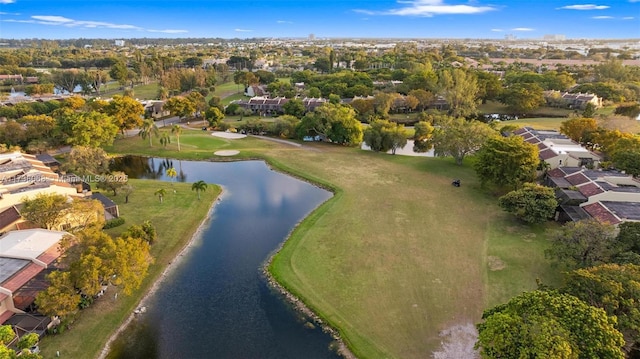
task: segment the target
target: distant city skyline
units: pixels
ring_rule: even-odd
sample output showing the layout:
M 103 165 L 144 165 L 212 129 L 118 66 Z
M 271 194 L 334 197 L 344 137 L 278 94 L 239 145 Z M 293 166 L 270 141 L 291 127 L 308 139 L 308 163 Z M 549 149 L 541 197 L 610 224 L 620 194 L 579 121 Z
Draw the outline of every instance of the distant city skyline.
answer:
M 560 34 L 569 39 L 621 39 L 640 38 L 640 0 L 597 1 L 593 0 L 542 0 L 536 1 L 514 0 L 351 0 L 298 1 L 294 0 L 267 1 L 199 0 L 168 1 L 164 0 L 94 0 L 82 1 L 0 0 L 0 38 L 11 39 L 39 38 L 47 39 L 96 38 L 112 39 L 127 38 L 294 38 L 306 38 L 313 33 L 317 39 L 328 38 L 457 38 L 502 39 L 509 35 L 521 39 L 542 39 L 545 35 Z

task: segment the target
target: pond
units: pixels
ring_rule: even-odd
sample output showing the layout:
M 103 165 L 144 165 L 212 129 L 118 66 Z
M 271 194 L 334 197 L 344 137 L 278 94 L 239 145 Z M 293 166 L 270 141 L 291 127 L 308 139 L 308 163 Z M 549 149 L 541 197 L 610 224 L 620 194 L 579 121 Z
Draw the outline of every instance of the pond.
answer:
M 340 358 L 329 347 L 332 341 L 331 337 L 320 329 L 309 324 L 277 293 L 270 288 L 261 272 L 261 268 L 267 258 L 284 240 L 297 223 L 319 205 L 331 197 L 330 192 L 272 170 L 263 161 L 222 162 L 193 162 L 153 158 L 125 157 L 113 164 L 113 170 L 122 170 L 132 177 L 170 180 L 165 174 L 167 168 L 174 167 L 178 173 L 178 181 L 194 182 L 202 180 L 224 186 L 221 199 L 214 207 L 210 221 L 193 247 L 161 284 L 159 290 L 146 301 L 147 311 L 137 317 L 116 341 L 108 358 Z

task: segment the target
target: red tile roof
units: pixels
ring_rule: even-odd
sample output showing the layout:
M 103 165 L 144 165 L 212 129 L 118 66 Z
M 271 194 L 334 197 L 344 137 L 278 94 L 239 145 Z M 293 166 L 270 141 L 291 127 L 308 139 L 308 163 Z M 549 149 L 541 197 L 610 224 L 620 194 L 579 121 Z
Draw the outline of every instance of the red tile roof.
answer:
M 576 173 L 565 177 L 572 185 L 578 185 L 590 182 L 590 179 L 583 174 L 581 173 Z
M 604 192 L 604 190 L 599 186 L 595 183 L 591 182 L 581 186 L 578 188 L 579 192 L 583 194 L 587 198 Z
M 0 229 L 2 229 L 12 224 L 21 219 L 21 216 L 15 206 L 12 206 L 0 212 Z
M 557 178 L 565 177 L 565 173 L 559 168 L 555 168 L 547 172 L 547 176 Z
M 59 250 L 59 245 L 55 245 L 51 247 L 46 251 L 36 258 L 39 260 L 47 264 L 48 265 L 55 261 L 55 260 L 59 258 L 62 253 Z
M 514 134 L 518 135 L 522 135 L 524 133 L 528 132 L 528 129 L 526 128 L 521 128 L 519 129 L 515 131 L 514 130 Z
M 2 283 L 0 285 L 10 291 L 13 292 L 17 290 L 44 269 L 44 268 L 34 263 L 30 263 L 25 267 L 9 279 Z
M 546 160 L 557 156 L 557 154 L 551 150 L 549 149 L 544 149 L 539 152 L 539 157 L 544 160 Z
M 539 142 L 538 144 L 537 142 L 537 146 L 539 150 L 543 150 L 548 148 L 543 142 Z
M 7 310 L 1 314 L 0 315 L 0 325 L 1 325 L 16 313 L 9 311 Z
M 612 213 L 604 206 L 599 202 L 597 202 L 592 204 L 588 205 L 582 207 L 587 213 L 597 220 L 602 223 L 606 223 L 615 225 L 621 222 L 619 218 Z

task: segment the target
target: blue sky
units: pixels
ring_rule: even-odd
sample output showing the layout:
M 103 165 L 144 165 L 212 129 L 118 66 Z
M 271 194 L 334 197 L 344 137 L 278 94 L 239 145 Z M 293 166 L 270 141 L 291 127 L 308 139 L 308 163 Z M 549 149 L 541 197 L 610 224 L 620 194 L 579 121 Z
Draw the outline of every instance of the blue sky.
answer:
M 361 38 L 488 38 L 503 39 L 508 33 L 522 38 L 538 39 L 547 34 L 564 34 L 568 38 L 606 39 L 611 38 L 640 38 L 640 0 L 386 0 L 315 0 L 311 1 L 293 0 L 110 0 L 0 0 L 0 38 L 36 38 L 59 39 L 75 38 L 194 37 L 244 38 L 259 37 L 306 37 L 312 33 L 318 38 L 334 37 Z

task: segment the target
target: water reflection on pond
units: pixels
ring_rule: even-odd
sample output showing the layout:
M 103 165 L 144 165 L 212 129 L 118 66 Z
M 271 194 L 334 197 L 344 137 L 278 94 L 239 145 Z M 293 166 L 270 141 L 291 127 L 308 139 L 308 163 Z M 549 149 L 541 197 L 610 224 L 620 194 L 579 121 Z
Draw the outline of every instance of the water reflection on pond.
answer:
M 272 170 L 262 161 L 227 162 L 223 163 L 137 158 L 132 157 L 116 161 L 113 170 L 123 170 L 131 177 L 167 180 L 166 169 L 174 167 L 179 175 L 178 180 L 192 182 L 201 180 L 222 185 L 224 189 L 222 199 L 215 207 L 211 220 L 194 247 L 162 284 L 158 292 L 146 303 L 148 309 L 118 340 L 108 358 L 338 358 L 336 354 L 328 349 L 332 339 L 319 329 L 307 326 L 279 295 L 271 291 L 261 274 L 260 267 L 296 224 L 316 207 L 331 196 L 329 192 Z

